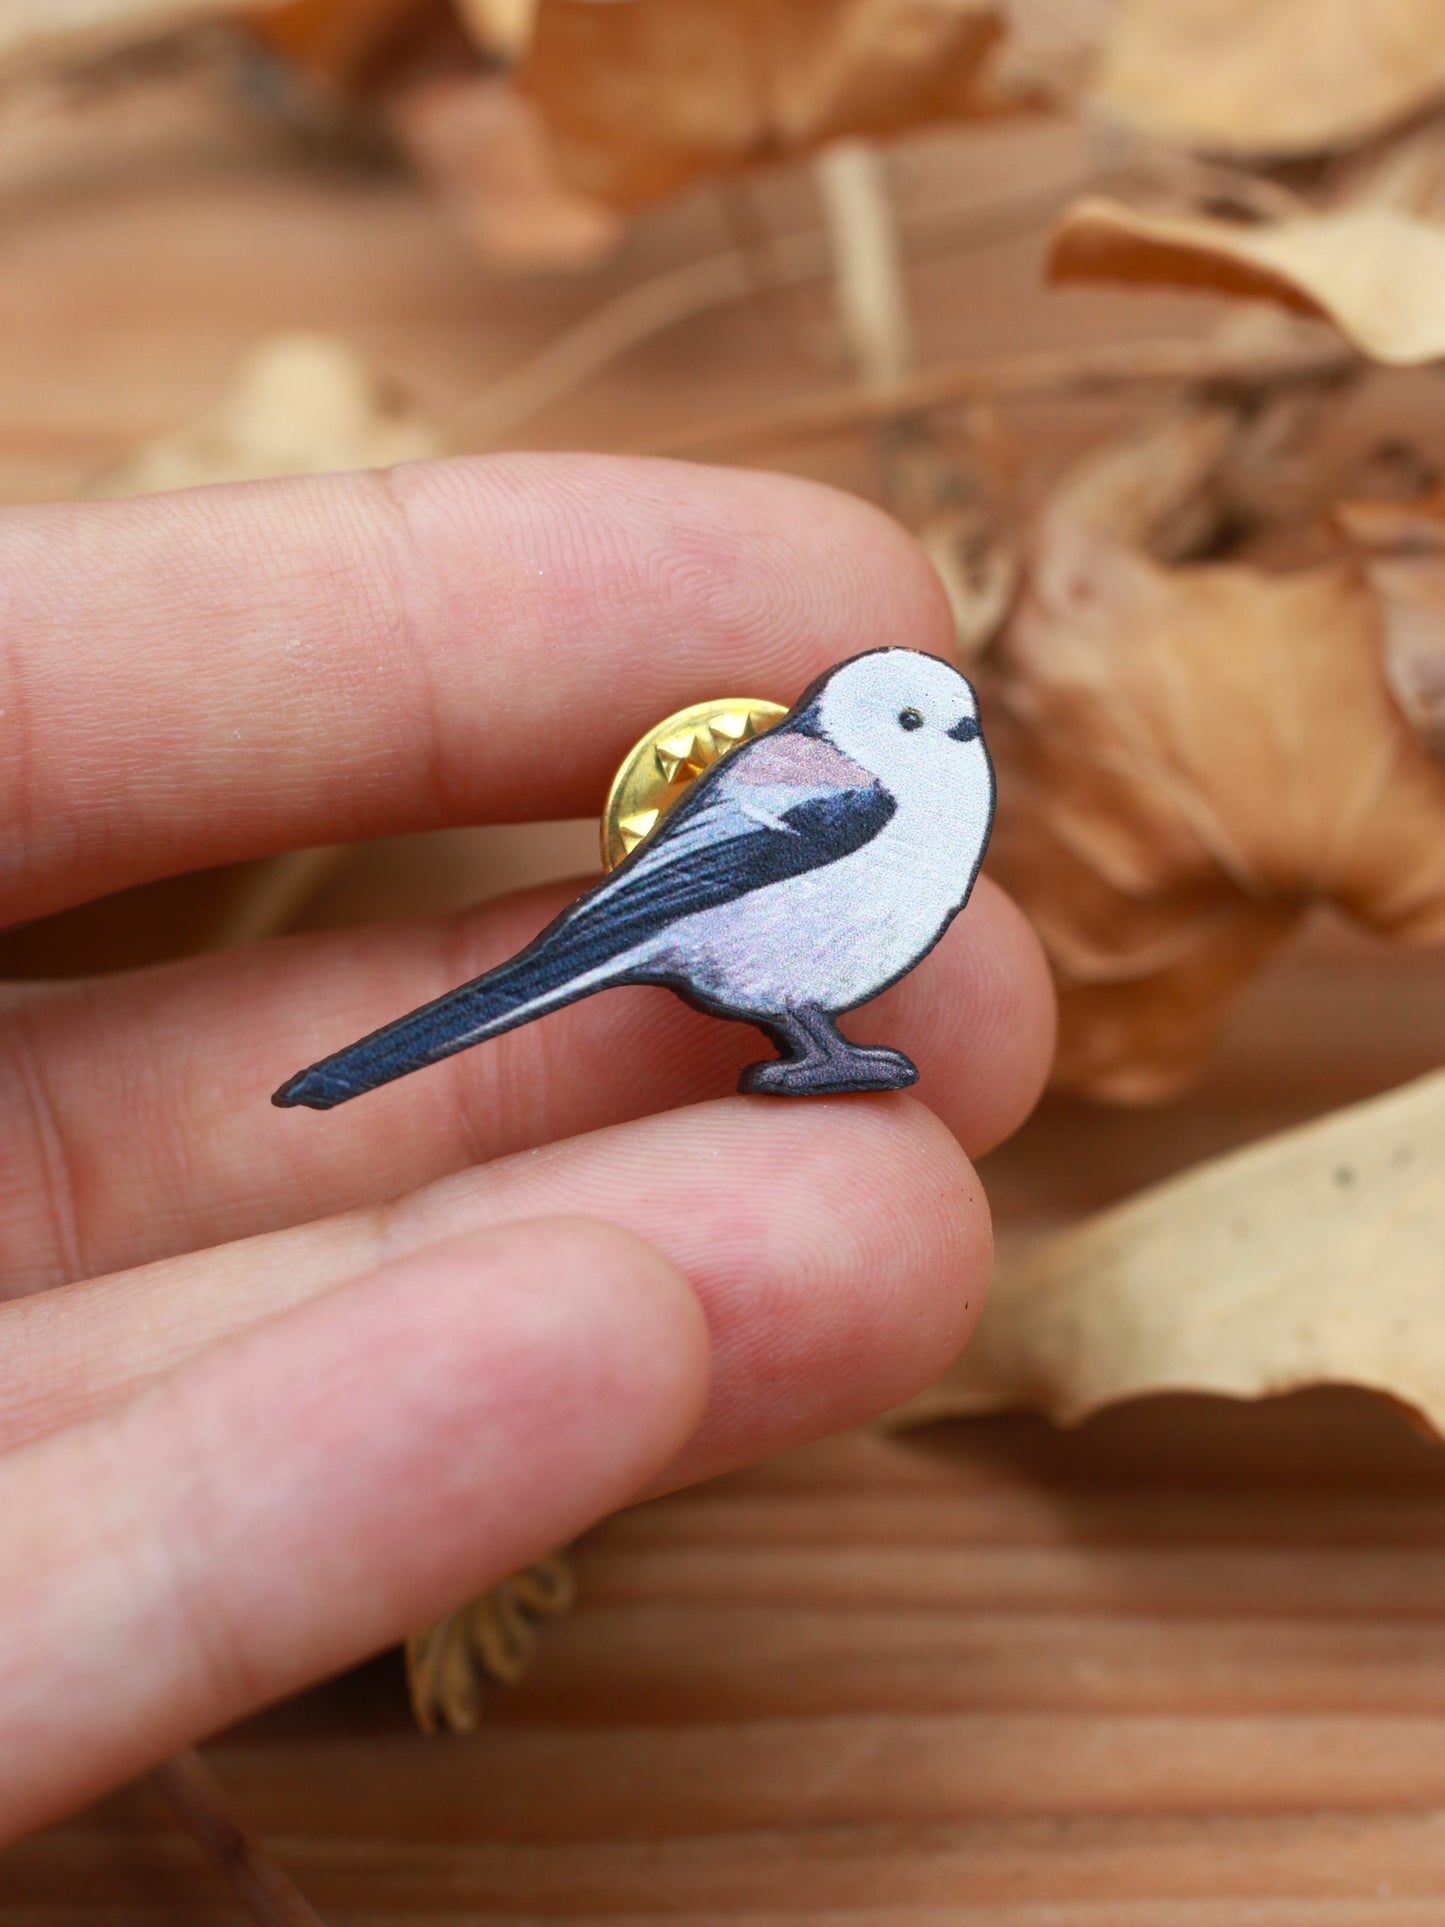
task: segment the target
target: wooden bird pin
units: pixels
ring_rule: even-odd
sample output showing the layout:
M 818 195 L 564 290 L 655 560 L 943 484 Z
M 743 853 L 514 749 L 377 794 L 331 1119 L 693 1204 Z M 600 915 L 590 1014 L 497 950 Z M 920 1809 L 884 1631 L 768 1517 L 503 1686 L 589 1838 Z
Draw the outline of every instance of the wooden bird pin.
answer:
M 884 647 L 838 664 L 814 682 L 780 722 L 708 768 L 643 843 L 509 961 L 300 1072 L 274 1094 L 275 1104 L 327 1109 L 592 994 L 622 984 L 662 984 L 711 1014 L 753 1024 L 775 1041 L 781 1056 L 743 1070 L 741 1091 L 799 1095 L 899 1088 L 917 1081 L 916 1065 L 899 1050 L 860 1047 L 839 1034 L 835 1018 L 877 996 L 924 958 L 968 900 L 993 822 L 994 780 L 970 683 L 936 656 Z

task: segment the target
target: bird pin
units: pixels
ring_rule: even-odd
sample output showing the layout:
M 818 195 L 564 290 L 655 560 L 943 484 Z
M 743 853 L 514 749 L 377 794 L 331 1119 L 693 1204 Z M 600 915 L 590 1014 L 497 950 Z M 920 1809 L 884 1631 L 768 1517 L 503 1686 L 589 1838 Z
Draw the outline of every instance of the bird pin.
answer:
M 644 841 L 512 959 L 295 1075 L 272 1098 L 277 1105 L 327 1109 L 599 991 L 623 984 L 664 985 L 710 1014 L 753 1024 L 775 1041 L 781 1056 L 743 1070 L 740 1091 L 800 1095 L 902 1088 L 917 1081 L 917 1068 L 902 1051 L 858 1046 L 839 1034 L 835 1018 L 877 996 L 926 956 L 967 901 L 991 831 L 995 785 L 970 683 L 941 659 L 904 648 L 882 648 L 837 664 L 811 685 L 779 723 L 730 752 L 702 774 Z

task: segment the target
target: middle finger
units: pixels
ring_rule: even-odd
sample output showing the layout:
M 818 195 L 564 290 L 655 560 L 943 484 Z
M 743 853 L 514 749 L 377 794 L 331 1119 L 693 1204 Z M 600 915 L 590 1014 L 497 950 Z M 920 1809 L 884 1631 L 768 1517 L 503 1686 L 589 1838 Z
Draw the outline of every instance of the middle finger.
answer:
M 12 1295 L 299 1223 L 403 1193 L 465 1166 L 732 1090 L 740 1065 L 770 1052 L 755 1029 L 704 1017 L 658 989 L 613 990 L 472 1050 L 332 1113 L 276 1112 L 269 1091 L 305 1063 L 478 973 L 518 949 L 568 898 L 566 885 L 487 905 L 460 919 L 318 935 L 143 973 L 35 993 L 0 1020 L 0 1108 L 31 1127 L 12 1136 L 0 1172 L 0 1273 Z M 1011 1130 L 1036 1098 L 1051 1048 L 1052 996 L 1033 932 L 1002 893 L 982 880 L 967 911 L 918 971 L 848 1022 L 860 1039 L 905 1047 L 923 1071 L 919 1092 L 974 1156 Z
M 0 1452 L 89 1417 L 236 1332 L 403 1255 L 496 1225 L 559 1215 L 606 1219 L 635 1233 L 668 1257 L 699 1295 L 714 1347 L 708 1414 L 675 1477 L 699 1477 L 866 1417 L 920 1387 L 959 1349 L 981 1307 L 990 1257 L 989 1217 L 977 1179 L 952 1137 L 920 1103 L 900 1098 L 818 1099 L 798 1107 L 737 1098 L 616 1127 L 457 1174 L 400 1201 L 35 1296 L 0 1310 Z

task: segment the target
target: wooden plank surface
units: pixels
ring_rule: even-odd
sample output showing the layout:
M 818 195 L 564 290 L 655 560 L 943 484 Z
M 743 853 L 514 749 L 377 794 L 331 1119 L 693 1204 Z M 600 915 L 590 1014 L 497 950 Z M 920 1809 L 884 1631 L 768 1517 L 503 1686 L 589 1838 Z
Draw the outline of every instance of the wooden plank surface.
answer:
M 861 1435 L 833 1441 L 610 1522 L 580 1552 L 581 1607 L 546 1633 L 538 1668 L 470 1743 L 426 1742 L 409 1729 L 395 1655 L 215 1741 L 209 1756 L 236 1803 L 331 1922 L 602 1920 L 725 1923 L 961 1921 L 979 1927 L 1436 1927 L 1445 1909 L 1445 1455 L 1366 1398 L 1325 1391 L 1253 1408 L 1177 1399 L 1103 1417 L 1071 1436 L 1011 1418 L 896 1440 Z M 443 414 L 628 282 L 726 241 L 716 206 L 692 201 L 635 234 L 621 262 L 584 282 L 516 283 L 477 267 L 405 183 L 318 166 L 242 128 L 131 115 L 96 152 L 83 143 L 0 198 L 0 500 L 56 496 L 212 398 L 236 355 L 264 332 L 300 325 L 338 329 Z M 1204 1087 L 1189 1102 L 1146 1117 L 1052 1101 L 986 1171 L 1003 1234 L 1071 1217 L 1220 1148 L 1411 1076 L 1445 1057 L 1445 999 L 1439 963 L 1320 928 L 1252 990 Z M 0 1927 L 143 1927 L 236 1920 L 228 1899 L 152 1793 L 138 1787 L 19 1847 L 0 1864 Z M 620 363 L 514 439 L 601 446 L 815 384 L 829 374 L 775 318 L 735 311 L 704 318 Z M 923 354 L 933 357 L 1199 319 L 1181 304 L 1035 295 L 1039 225 L 916 269 Z M 1076 136 L 989 137 L 972 166 L 1041 190 L 1088 165 Z M 867 447 L 846 443 L 778 457 L 851 486 L 872 486 Z M 1026 421 L 1042 470 L 1100 426 L 1095 412 Z M 1377 392 L 1369 428 L 1440 418 L 1439 385 Z M 951 149 L 928 146 L 901 166 L 948 179 Z M 779 220 L 809 215 L 797 183 L 779 190 Z
M 426 1742 L 409 1731 L 395 1666 L 382 1663 L 217 1741 L 210 1756 L 235 1801 L 330 1920 L 360 1923 L 588 1916 L 616 1920 L 962 1920 L 974 1927 L 1080 1927 L 1097 1922 L 1424 1922 L 1445 1905 L 1445 1463 L 1394 1414 L 1360 1396 L 1322 1392 L 1255 1409 L 1176 1399 L 1110 1416 L 1069 1437 L 1022 1419 L 942 1429 L 914 1443 L 850 1436 L 638 1511 L 601 1529 L 580 1553 L 581 1609 L 549 1632 L 540 1665 L 471 1742 Z M 229 1919 L 209 1875 L 151 1794 L 133 1789 L 10 1854 L 0 1921 L 140 1923 Z

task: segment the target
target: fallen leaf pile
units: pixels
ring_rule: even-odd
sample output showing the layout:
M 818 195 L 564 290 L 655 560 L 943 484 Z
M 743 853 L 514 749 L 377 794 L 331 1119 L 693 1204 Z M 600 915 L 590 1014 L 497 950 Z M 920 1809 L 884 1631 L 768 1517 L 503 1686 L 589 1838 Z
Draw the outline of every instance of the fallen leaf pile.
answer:
M 1091 196 L 1067 211 L 1056 232 L 1050 266 L 1055 279 L 1133 282 L 1273 301 L 1329 320 L 1363 355 L 1385 364 L 1417 364 L 1445 356 L 1445 36 L 1434 0 L 1393 0 L 1363 8 L 1348 0 L 1127 0 L 1105 40 L 1095 86 L 1096 109 L 1147 139 L 1229 163 L 1201 171 L 1177 170 L 1185 191 L 1143 206 Z M 1297 164 L 1288 184 L 1267 170 L 1287 159 Z
M 1162 1392 L 1196 1392 L 1248 1399 L 1320 1384 L 1347 1384 L 1385 1393 L 1445 1433 L 1445 1076 L 1436 1075 L 1197 1168 L 1066 1231 L 1047 1235 L 1000 1266 L 985 1316 L 967 1350 L 945 1377 L 895 1417 L 905 1424 L 1026 1405 L 1070 1424 L 1121 1400 Z
M 843 135 L 879 135 L 979 112 L 981 70 L 1002 29 L 990 0 L 807 0 L 803 5 L 778 5 L 769 0 L 541 0 L 532 39 L 518 71 L 519 85 L 538 103 L 565 169 L 580 187 L 614 203 L 628 204 L 670 194 L 693 181 L 801 153 Z
M 990 869 L 1023 902 L 1043 938 L 1061 994 L 1058 1083 L 1094 1095 L 1139 1103 L 1175 1093 L 1197 1072 L 1231 999 L 1310 907 L 1326 901 L 1384 934 L 1417 942 L 1445 941 L 1445 773 L 1395 699 L 1383 664 L 1381 604 L 1365 570 L 1350 560 L 1276 576 L 1246 565 L 1167 566 L 1121 537 L 1149 501 L 1181 502 L 1224 446 L 1219 418 L 1207 415 L 1115 458 L 1095 457 L 1041 518 L 1020 603 L 989 663 L 990 737 L 1000 769 L 1000 799 Z
M 804 155 L 844 135 L 887 136 L 934 122 L 987 118 L 1038 92 L 1038 83 L 1020 77 L 1008 92 L 994 84 L 988 69 L 1005 31 L 996 0 L 620 0 L 365 0 L 289 0 L 253 29 L 265 45 L 330 88 L 367 97 L 482 254 L 514 268 L 577 268 L 600 258 L 619 238 L 622 212 L 705 181 Z

